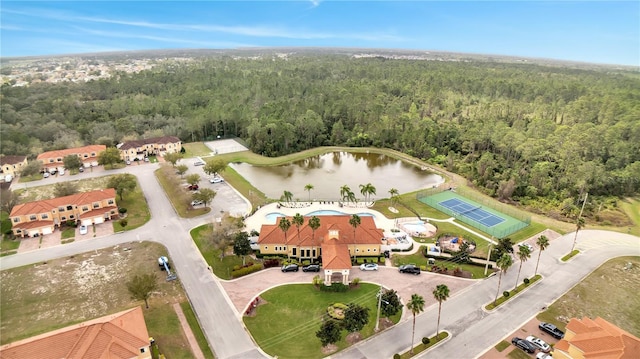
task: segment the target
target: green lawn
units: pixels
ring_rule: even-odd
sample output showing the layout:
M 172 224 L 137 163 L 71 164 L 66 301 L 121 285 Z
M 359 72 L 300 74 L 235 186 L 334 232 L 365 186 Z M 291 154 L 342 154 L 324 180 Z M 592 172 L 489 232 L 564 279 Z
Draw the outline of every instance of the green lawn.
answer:
M 496 345 L 495 348 L 498 352 L 501 352 L 511 345 L 509 342 L 505 341 L 502 341 Z
M 143 193 L 138 182 L 138 185 L 134 191 L 124 193 L 122 200 L 118 195 L 116 198 L 116 202 L 119 208 L 123 207 L 127 209 L 127 214 L 126 219 L 128 224 L 124 228 L 120 225 L 120 221 L 118 219 L 111 221 L 114 228 L 114 232 L 126 231 L 135 229 L 143 225 L 150 220 L 150 211 Z
M 515 289 L 509 291 L 510 295 L 508 297 L 504 297 L 504 295 L 500 295 L 497 299 L 494 306 L 493 302 L 485 306 L 485 310 L 492 310 L 504 303 L 514 298 L 516 295 L 542 278 L 539 274 L 529 279 L 531 280 L 529 284 L 520 283 Z M 524 276 L 522 279 L 524 280 Z
M 62 231 L 61 235 L 61 239 L 63 240 L 76 237 L 75 236 L 75 227 L 73 228 L 67 228 Z
M 214 356 L 210 348 L 202 330 L 190 305 L 186 300 L 185 302 L 180 303 L 180 305 L 192 331 L 206 359 L 213 359 Z
M 356 288 L 344 293 L 333 293 L 320 291 L 311 284 L 299 284 L 287 285 L 274 288 L 262 294 L 261 298 L 265 300 L 266 304 L 258 306 L 255 317 L 244 317 L 244 322 L 257 344 L 268 354 L 280 358 L 324 358 L 320 341 L 314 334 L 318 329 L 329 305 L 338 302 L 346 304 L 355 303 L 369 308 L 369 322 L 361 332 L 363 338 L 371 336 L 374 332 L 377 301 L 376 296 L 379 286 L 363 283 Z M 345 340 L 346 331 L 343 331 L 341 340 L 336 344 L 340 351 L 348 346 Z M 400 313 L 390 319 L 395 323 L 399 321 Z
M 183 143 L 182 146 L 185 150 L 185 153 L 183 154 L 183 158 L 189 158 L 199 156 L 206 156 L 210 155 L 212 151 L 205 144 L 201 142 L 194 142 L 190 143 Z
M 163 303 L 161 304 L 151 305 L 149 309 L 144 309 L 144 316 L 148 329 L 149 334 L 155 339 L 160 351 L 166 358 L 189 359 L 193 358 L 193 355 L 184 336 L 177 333 L 182 333 L 182 329 L 177 314 L 170 303 Z
M 419 266 L 427 266 L 427 258 L 422 254 L 422 250 L 415 253 L 407 255 L 403 255 L 399 253 L 394 253 L 392 257 L 394 266 L 398 266 L 406 264 L 415 264 Z M 462 270 L 472 273 L 472 278 L 485 278 L 484 271 L 484 266 L 479 266 L 468 264 L 457 264 L 451 261 L 436 259 L 435 264 L 440 266 L 444 265 L 450 269 L 454 269 L 458 266 Z M 491 274 L 493 270 L 489 270 L 486 274 Z
M 215 275 L 222 279 L 232 279 L 231 272 L 233 271 L 233 267 L 237 265 L 242 265 L 242 258 L 234 255 L 226 255 L 221 261 L 220 256 L 220 251 L 215 249 L 204 241 L 202 237 L 202 233 L 207 230 L 208 224 L 193 228 L 190 233 L 191 237 Z
M 623 210 L 629 217 L 634 224 L 634 226 L 630 228 L 627 228 L 627 233 L 634 234 L 632 235 L 640 236 L 640 196 L 635 198 L 626 198 L 620 201 L 620 206 Z
M 566 262 L 568 261 L 579 253 L 579 250 L 575 249 L 569 253 L 561 258 L 561 261 Z
M 518 348 L 516 348 L 510 352 L 509 353 L 507 356 L 508 358 L 515 359 L 531 359 L 531 356 L 530 356 L 522 350 Z

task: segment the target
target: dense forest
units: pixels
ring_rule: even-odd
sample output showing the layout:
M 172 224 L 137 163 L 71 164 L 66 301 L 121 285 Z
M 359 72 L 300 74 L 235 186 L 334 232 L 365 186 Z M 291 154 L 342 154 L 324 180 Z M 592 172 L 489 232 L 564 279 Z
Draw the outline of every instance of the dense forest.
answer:
M 583 70 L 522 63 L 460 62 L 358 58 L 336 55 L 319 55 L 249 58 L 222 56 L 199 58 L 188 64 L 165 62 L 153 69 L 135 74 L 117 73 L 110 79 L 84 83 L 38 84 L 27 87 L 2 86 L 1 101 L 2 153 L 36 155 L 42 151 L 93 143 L 113 145 L 124 139 L 162 135 L 176 135 L 186 142 L 237 136 L 245 140 L 254 152 L 268 156 L 276 156 L 324 145 L 371 146 L 393 148 L 460 174 L 486 193 L 503 200 L 558 207 L 568 216 L 576 212 L 577 199 L 586 192 L 595 196 L 626 196 L 640 193 L 640 74 L 632 71 Z

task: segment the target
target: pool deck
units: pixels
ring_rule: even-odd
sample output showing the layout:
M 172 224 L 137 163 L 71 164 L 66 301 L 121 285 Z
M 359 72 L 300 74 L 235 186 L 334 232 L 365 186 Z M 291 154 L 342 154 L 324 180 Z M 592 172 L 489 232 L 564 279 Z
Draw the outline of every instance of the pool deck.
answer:
M 395 223 L 395 219 L 389 219 L 379 212 L 368 208 L 364 206 L 352 207 L 348 206 L 340 207 L 338 203 L 332 204 L 323 204 L 317 202 L 296 202 L 300 207 L 291 208 L 283 206 L 278 207 L 277 203 L 268 204 L 260 208 L 251 216 L 245 219 L 245 224 L 248 231 L 255 230 L 259 232 L 263 224 L 267 224 L 266 214 L 277 212 L 289 216 L 293 216 L 297 213 L 304 215 L 311 212 L 323 210 L 329 210 L 342 212 L 348 214 L 369 213 L 374 215 L 374 220 L 378 228 L 388 231 L 393 228 L 396 228 Z

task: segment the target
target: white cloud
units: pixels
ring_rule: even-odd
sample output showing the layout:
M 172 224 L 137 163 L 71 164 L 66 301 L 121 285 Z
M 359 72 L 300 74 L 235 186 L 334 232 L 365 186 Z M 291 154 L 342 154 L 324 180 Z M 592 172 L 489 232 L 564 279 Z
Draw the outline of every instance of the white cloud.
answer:
M 322 1 L 323 0 L 309 0 L 312 5 L 312 8 L 318 7 Z

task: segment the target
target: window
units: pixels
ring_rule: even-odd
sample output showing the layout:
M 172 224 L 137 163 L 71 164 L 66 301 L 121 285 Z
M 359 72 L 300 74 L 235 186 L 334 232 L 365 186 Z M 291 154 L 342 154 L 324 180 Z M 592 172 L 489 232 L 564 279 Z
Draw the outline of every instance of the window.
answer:
M 99 203 L 95 202 L 94 204 L 93 202 L 93 208 L 95 209 L 99 208 Z
M 60 207 L 58 208 L 59 212 L 64 212 L 65 210 L 65 208 L 64 207 Z
M 377 252 L 377 249 L 375 248 L 374 247 L 373 252 Z
M 30 220 L 33 221 L 37 220 L 37 216 L 35 215 L 30 215 Z
M 66 208 L 66 210 L 70 210 L 69 211 L 73 210 L 73 206 L 72 205 L 68 205 Z
M 53 163 L 55 161 L 53 159 L 49 159 L 49 163 Z
M 66 217 L 64 216 L 62 216 L 61 219 L 62 221 L 66 221 Z
M 48 214 L 44 213 L 46 214 L 42 214 L 41 217 L 41 219 L 48 219 L 48 217 L 49 219 Z
M 113 205 L 114 204 L 114 200 L 110 199 L 109 198 L 108 203 L 109 205 Z
M 90 156 L 86 154 L 83 155 L 84 158 L 88 158 Z
M 20 218 L 19 217 L 15 217 L 14 219 L 13 217 L 13 221 L 14 223 L 18 223 L 20 222 Z
M 91 154 L 92 157 L 95 157 L 96 155 L 95 151 L 94 153 L 93 151 Z
M 264 246 L 264 249 L 267 250 L 268 248 L 268 246 Z
M 83 206 L 82 209 L 83 212 L 85 212 L 89 210 L 88 206 Z
M 146 352 L 146 348 L 142 347 L 141 349 L 140 347 L 140 353 L 145 353 Z
M 74 219 L 74 215 L 72 213 L 69 217 L 70 219 Z
M 372 250 L 368 248 L 367 251 L 368 252 L 370 252 Z

